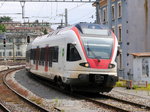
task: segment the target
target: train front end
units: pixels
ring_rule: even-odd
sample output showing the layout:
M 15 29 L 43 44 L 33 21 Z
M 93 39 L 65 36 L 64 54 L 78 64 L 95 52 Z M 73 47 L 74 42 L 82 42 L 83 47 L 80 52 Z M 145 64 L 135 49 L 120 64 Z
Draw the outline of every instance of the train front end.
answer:
M 81 25 L 76 25 L 76 28 L 73 28 L 74 31 L 77 35 L 80 42 L 81 48 L 83 52 L 84 59 L 83 59 L 80 61 L 78 61 L 79 65 L 74 73 L 75 74 L 77 74 L 77 78 L 74 78 L 70 79 L 70 83 L 73 90 L 91 92 L 107 92 L 111 91 L 115 84 L 118 80 L 117 73 L 117 65 L 115 61 L 117 50 L 118 44 L 116 36 L 109 30 L 104 28 L 100 25 L 94 24 L 79 24 Z

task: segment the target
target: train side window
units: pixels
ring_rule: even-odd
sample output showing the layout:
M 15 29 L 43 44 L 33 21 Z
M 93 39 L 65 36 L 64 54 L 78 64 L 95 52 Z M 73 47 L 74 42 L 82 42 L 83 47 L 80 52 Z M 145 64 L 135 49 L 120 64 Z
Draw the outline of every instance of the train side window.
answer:
M 35 55 L 36 64 L 39 64 L 40 54 L 40 48 L 38 46 L 35 51 L 36 52 Z
M 76 61 L 81 60 L 81 55 L 80 57 L 79 53 L 76 48 L 73 44 L 67 44 L 67 61 Z
M 35 59 L 36 55 L 35 49 L 33 49 L 33 64 L 35 64 L 35 61 L 36 57 Z
M 42 65 L 41 56 L 42 52 L 41 54 L 42 50 L 40 47 L 39 58 L 39 65 Z
M 54 48 L 53 46 L 53 57 L 52 61 L 54 62 L 58 62 L 58 53 L 59 49 L 56 45 Z
M 48 54 L 49 63 L 49 67 L 52 67 L 52 62 L 53 52 L 53 48 L 51 46 L 48 51 L 49 55 Z
M 30 59 L 33 60 L 33 50 L 32 48 L 30 54 L 31 52 L 30 56 Z
M 30 60 L 30 50 L 28 51 L 26 51 L 26 61 L 29 62 Z
M 45 48 L 41 48 L 40 59 L 40 64 L 43 65 L 44 65 L 45 52 Z

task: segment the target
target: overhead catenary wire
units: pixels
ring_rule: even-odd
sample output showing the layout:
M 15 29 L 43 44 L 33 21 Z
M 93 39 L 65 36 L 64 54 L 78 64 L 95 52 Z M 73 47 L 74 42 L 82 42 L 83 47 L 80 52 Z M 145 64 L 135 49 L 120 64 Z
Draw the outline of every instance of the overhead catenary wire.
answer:
M 47 18 L 49 20 L 56 19 L 57 16 L 57 18 L 61 17 L 62 20 L 62 16 L 59 15 L 64 15 L 65 14 L 64 10 L 62 10 L 63 12 L 58 13 L 58 4 L 54 5 L 56 6 L 56 13 L 53 17 L 53 11 L 52 10 L 54 9 L 53 5 L 54 6 L 52 2 L 51 3 L 50 7 L 51 9 L 51 10 L 50 16 L 41 17 L 39 16 L 31 16 L 31 18 L 42 18 L 46 19 Z M 76 6 L 69 9 L 68 10 L 68 11 L 72 11 L 76 9 L 85 5 L 87 4 L 85 3 L 83 3 L 79 5 L 77 4 Z
M 87 18 L 92 18 L 92 17 L 95 13 L 95 11 L 91 11 L 93 12 L 89 12 L 89 13 L 84 15 L 81 17 L 77 19 L 69 21 L 71 24 L 72 22 L 73 21 L 73 23 L 80 22 L 78 21 L 85 20 Z
M 58 14 L 55 15 L 57 16 L 53 16 L 48 19 L 52 20 L 50 19 L 55 19 L 55 18 L 60 16 L 58 15 L 64 15 L 66 13 L 64 11 Z M 71 11 L 82 6 L 86 4 L 87 3 L 82 3 L 84 4 L 78 5 L 70 9 L 67 10 L 70 11 Z

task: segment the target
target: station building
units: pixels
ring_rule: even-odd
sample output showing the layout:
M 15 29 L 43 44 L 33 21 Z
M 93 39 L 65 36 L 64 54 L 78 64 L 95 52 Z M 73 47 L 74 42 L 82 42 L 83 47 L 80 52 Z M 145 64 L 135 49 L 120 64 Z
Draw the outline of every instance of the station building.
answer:
M 4 60 L 5 55 L 8 60 L 18 60 L 18 59 L 20 60 L 25 59 L 26 55 L 26 48 L 28 43 L 27 42 L 27 38 L 30 38 L 30 42 L 34 40 L 37 36 L 43 35 L 43 31 L 46 29 L 47 32 L 53 31 L 52 30 L 49 25 L 50 24 L 46 22 L 38 23 L 28 23 L 12 22 L 4 22 L 6 23 L 2 23 L 0 24 L 4 24 L 6 28 L 6 34 L 5 32 L 6 42 L 6 54 L 4 53 L 5 49 L 3 43 L 3 39 L 0 39 L 0 60 Z
M 118 75 L 124 79 L 133 79 L 133 56 L 130 54 L 134 53 L 145 52 L 150 52 L 150 1 L 148 0 L 110 0 L 111 1 L 110 5 L 111 7 L 109 13 L 108 12 L 108 2 L 109 0 L 100 0 L 100 9 L 101 23 L 107 25 L 108 25 L 108 21 L 110 21 L 112 30 L 116 35 L 118 39 L 121 51 L 120 55 L 117 57 L 118 69 Z

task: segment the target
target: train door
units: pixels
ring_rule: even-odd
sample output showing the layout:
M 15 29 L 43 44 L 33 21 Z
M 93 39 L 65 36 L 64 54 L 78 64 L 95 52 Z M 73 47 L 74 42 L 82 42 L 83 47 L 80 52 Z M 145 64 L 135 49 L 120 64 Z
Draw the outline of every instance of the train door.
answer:
M 59 56 L 59 69 L 62 71 L 64 71 L 64 69 L 65 65 L 64 67 L 65 63 L 64 65 L 65 61 L 64 62 L 65 58 L 65 50 L 64 46 L 63 46 L 59 48 L 59 53 L 60 51 Z
M 69 43 L 67 45 L 67 50 L 66 63 L 66 70 L 77 70 L 77 66 L 79 65 L 79 62 L 76 62 L 81 60 L 81 57 L 77 49 L 75 44 Z
M 49 59 L 48 56 L 49 58 L 49 53 L 48 52 L 49 48 L 48 45 L 45 49 L 45 72 L 49 71 L 48 70 L 48 65 Z
M 39 58 L 39 50 L 40 50 L 38 46 L 36 49 L 36 56 L 35 54 L 36 58 L 35 62 L 36 60 L 36 70 L 38 70 Z

